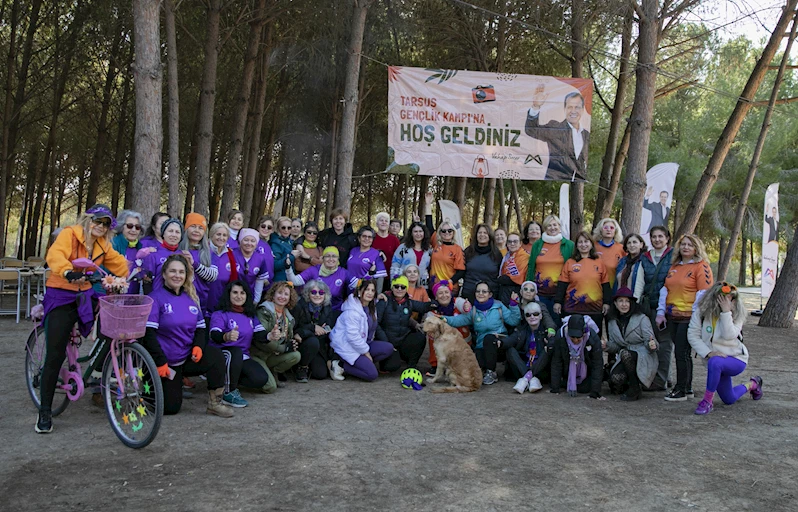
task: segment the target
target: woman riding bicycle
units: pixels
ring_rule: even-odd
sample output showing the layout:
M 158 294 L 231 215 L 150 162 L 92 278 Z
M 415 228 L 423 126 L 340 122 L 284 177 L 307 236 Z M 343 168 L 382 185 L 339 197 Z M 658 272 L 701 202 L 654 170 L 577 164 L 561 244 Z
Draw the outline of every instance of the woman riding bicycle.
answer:
M 94 320 L 94 292 L 85 274 L 86 269 L 74 268 L 71 262 L 79 258 L 90 258 L 98 266 L 102 265 L 118 276 L 128 276 L 128 266 L 126 258 L 114 250 L 111 244 L 111 231 L 116 225 L 113 215 L 106 205 L 98 204 L 93 206 L 80 216 L 77 224 L 64 228 L 48 251 L 45 257 L 51 273 L 46 283 L 46 292 L 43 303 L 46 344 L 46 357 L 41 378 L 41 405 L 35 429 L 39 434 L 52 432 L 52 421 L 51 408 L 60 369 L 64 361 L 73 326 L 78 323 L 81 335 L 86 336 L 91 332 Z

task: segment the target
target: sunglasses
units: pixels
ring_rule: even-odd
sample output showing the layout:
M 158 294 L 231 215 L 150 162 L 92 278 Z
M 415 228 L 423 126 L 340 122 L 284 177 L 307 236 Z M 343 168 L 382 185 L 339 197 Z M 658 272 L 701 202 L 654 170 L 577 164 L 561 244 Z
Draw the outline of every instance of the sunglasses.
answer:
M 97 225 L 100 226 L 102 226 L 106 228 L 109 228 L 111 224 L 111 221 L 109 220 L 102 221 L 94 220 L 92 222 Z
M 132 230 L 141 230 L 142 228 L 142 226 L 137 224 L 127 223 L 126 222 L 125 226 L 127 229 Z
M 305 231 L 305 234 L 308 235 L 317 235 L 318 233 L 318 231 Z
M 532 293 L 536 291 L 535 290 L 531 288 L 524 288 L 523 287 L 522 292 Z
M 516 244 L 520 243 L 520 240 L 514 239 L 512 239 L 507 241 L 508 244 Z
M 291 226 L 280 226 L 279 230 L 290 230 L 291 228 Z
M 273 230 L 273 226 L 272 225 L 268 225 L 262 224 L 260 226 L 261 229 L 266 229 Z
M 454 233 L 454 229 L 440 229 L 441 233 L 449 234 L 450 233 Z
M 525 313 L 525 317 L 528 318 L 533 317 L 537 317 L 541 316 L 541 313 L 537 312 L 531 312 L 529 313 Z
M 310 294 L 316 296 L 316 295 L 320 296 L 324 296 L 325 294 L 324 290 L 315 290 L 315 289 L 310 291 Z
M 403 290 L 407 288 L 406 286 L 402 285 L 393 285 L 393 288 L 396 289 Z

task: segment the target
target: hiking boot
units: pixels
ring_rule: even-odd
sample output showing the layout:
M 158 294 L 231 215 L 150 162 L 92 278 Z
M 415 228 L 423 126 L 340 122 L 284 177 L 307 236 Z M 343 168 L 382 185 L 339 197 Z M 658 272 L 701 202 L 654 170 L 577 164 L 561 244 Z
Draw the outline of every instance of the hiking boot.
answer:
M 513 386 L 513 390 L 520 394 L 522 394 L 526 391 L 529 384 L 528 380 L 522 377 L 517 380 L 517 381 L 514 387 Z
M 762 398 L 763 394 L 762 388 L 763 384 L 763 380 L 760 376 L 756 376 L 750 380 L 754 383 L 750 389 L 750 393 L 753 400 L 759 400 Z
M 713 411 L 713 402 L 703 399 L 699 403 L 695 411 L 695 415 L 704 415 L 708 414 Z
M 35 425 L 35 432 L 42 434 L 51 433 L 53 429 L 51 411 L 43 409 L 39 411 L 37 422 Z
M 665 401 L 673 402 L 677 402 L 686 401 L 688 398 L 685 392 L 681 390 L 674 389 L 664 397 Z
M 248 406 L 248 402 L 242 397 L 239 390 L 236 389 L 231 392 L 223 394 L 222 403 L 234 408 L 243 408 Z
M 233 417 L 234 413 L 231 407 L 223 403 L 222 399 L 224 392 L 224 388 L 221 388 L 213 390 L 209 390 L 209 397 L 206 412 L 209 414 L 215 415 L 226 418 Z
M 542 384 L 538 378 L 537 377 L 533 377 L 533 378 L 529 380 L 528 391 L 531 392 L 536 392 L 542 389 Z
M 491 370 L 486 370 L 483 376 L 483 385 L 491 385 L 497 382 L 497 375 L 495 371 Z
M 296 382 L 301 383 L 308 383 L 309 379 L 309 368 L 306 366 L 301 366 L 296 368 L 295 374 L 295 378 Z
M 340 381 L 344 380 L 344 369 L 340 366 L 340 362 L 336 360 L 328 361 L 328 365 L 330 373 L 330 378 L 336 381 Z

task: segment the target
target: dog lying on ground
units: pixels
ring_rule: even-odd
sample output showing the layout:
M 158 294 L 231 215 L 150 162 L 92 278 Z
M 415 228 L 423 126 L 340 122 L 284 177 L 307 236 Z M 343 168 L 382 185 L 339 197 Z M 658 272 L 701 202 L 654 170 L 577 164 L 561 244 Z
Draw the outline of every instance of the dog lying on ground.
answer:
M 449 325 L 443 319 L 430 314 L 425 320 L 423 326 L 423 331 L 433 339 L 438 362 L 436 374 L 428 383 L 443 382 L 445 374 L 452 386 L 433 389 L 429 390 L 434 393 L 439 392 L 471 392 L 480 389 L 482 382 L 482 374 L 473 351 L 465 342 L 461 334 L 454 328 Z

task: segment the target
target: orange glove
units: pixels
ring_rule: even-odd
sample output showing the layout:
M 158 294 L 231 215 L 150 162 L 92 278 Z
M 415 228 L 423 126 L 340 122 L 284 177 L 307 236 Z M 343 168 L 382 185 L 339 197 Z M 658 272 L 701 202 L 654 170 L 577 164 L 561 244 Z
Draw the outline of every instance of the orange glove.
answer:
M 164 365 L 157 367 L 157 372 L 160 377 L 164 378 L 168 378 L 169 376 L 169 372 L 170 368 L 169 368 L 168 364 L 164 364 Z
M 197 362 L 198 362 L 202 359 L 203 353 L 202 349 L 198 346 L 194 346 L 192 349 L 192 361 L 196 363 Z

